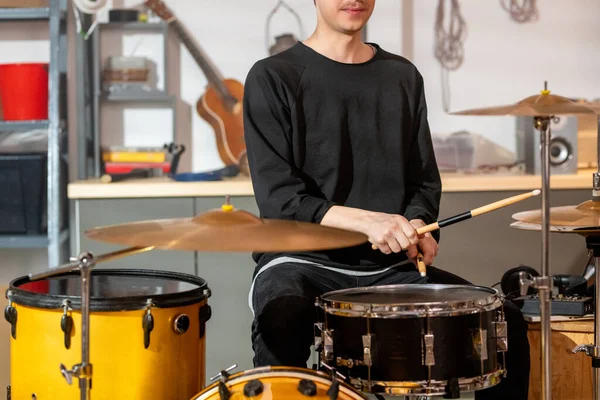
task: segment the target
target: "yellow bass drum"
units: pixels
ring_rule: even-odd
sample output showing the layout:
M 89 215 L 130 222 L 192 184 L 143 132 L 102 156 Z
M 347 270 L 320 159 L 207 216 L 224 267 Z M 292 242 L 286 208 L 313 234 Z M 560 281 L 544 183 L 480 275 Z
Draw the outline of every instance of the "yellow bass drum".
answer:
M 334 381 L 325 373 L 307 369 L 291 367 L 260 367 L 233 374 L 209 386 L 197 396 L 191 398 L 191 400 L 220 400 L 224 398 L 231 400 L 249 399 L 254 400 L 292 400 L 296 399 L 303 400 L 309 399 L 320 400 L 329 400 L 334 398 L 340 400 L 367 400 L 366 396 L 345 383 L 338 380 Z
M 212 314 L 207 302 L 211 294 L 206 281 L 194 275 L 148 270 L 94 269 L 90 283 L 90 361 L 92 365 L 91 398 L 95 400 L 126 400 L 150 398 L 165 400 L 188 399 L 205 387 L 205 327 Z M 61 363 L 68 371 L 81 362 L 81 279 L 79 273 L 67 273 L 37 281 L 31 281 L 26 276 L 12 281 L 6 293 L 8 304 L 5 310 L 5 317 L 10 324 L 10 364 L 11 384 L 9 389 L 12 400 L 80 400 L 79 380 L 74 376 L 70 385 L 61 371 Z

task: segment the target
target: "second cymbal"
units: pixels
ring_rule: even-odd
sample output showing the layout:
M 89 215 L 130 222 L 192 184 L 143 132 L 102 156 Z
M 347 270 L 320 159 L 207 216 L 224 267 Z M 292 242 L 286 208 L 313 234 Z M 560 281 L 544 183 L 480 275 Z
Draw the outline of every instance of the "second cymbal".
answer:
M 550 208 L 549 224 L 553 226 L 574 227 L 584 228 L 588 227 L 595 228 L 600 227 L 600 202 L 596 202 L 590 200 L 575 206 L 568 206 L 554 207 Z M 516 213 L 511 217 L 518 221 L 533 224 L 542 224 L 542 219 L 541 210 L 534 210 Z
M 368 242 L 367 237 L 362 234 L 305 222 L 266 219 L 262 219 L 246 211 L 234 209 L 230 206 L 224 206 L 223 209 L 212 210 L 192 218 L 151 220 L 100 227 L 86 231 L 85 235 L 92 239 L 115 244 L 144 247 L 153 246 L 160 249 L 226 252 L 252 252 L 311 251 L 350 247 Z
M 454 112 L 450 115 L 492 116 L 524 116 L 539 117 L 559 115 L 600 114 L 600 105 L 574 101 L 566 97 L 551 94 L 550 91 L 545 89 L 538 95 L 532 95 L 514 104 L 474 109 Z

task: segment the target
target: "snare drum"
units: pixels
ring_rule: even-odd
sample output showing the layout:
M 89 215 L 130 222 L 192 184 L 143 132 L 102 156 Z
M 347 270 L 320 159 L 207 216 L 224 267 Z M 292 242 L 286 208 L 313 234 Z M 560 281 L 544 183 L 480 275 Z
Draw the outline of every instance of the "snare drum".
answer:
M 317 305 L 324 310 L 323 322 L 316 324 L 320 331 L 316 336 L 316 344 L 320 349 L 321 361 L 345 374 L 353 386 L 362 391 L 378 394 L 409 395 L 442 395 L 481 390 L 498 384 L 506 371 L 504 353 L 507 349 L 507 334 L 503 311 L 503 299 L 497 290 L 485 287 L 462 285 L 408 284 L 347 289 L 327 293 L 317 300 Z
M 90 362 L 93 367 L 91 397 L 97 400 L 139 399 L 146 398 L 181 400 L 188 399 L 204 387 L 205 375 L 205 326 L 210 317 L 210 307 L 207 303 L 210 291 L 205 280 L 192 275 L 148 270 L 105 270 L 97 269 L 92 271 L 90 286 Z M 10 352 L 11 395 L 13 399 L 50 399 L 75 400 L 80 398 L 79 381 L 74 376 L 70 386 L 61 372 L 61 363 L 69 370 L 81 362 L 81 278 L 79 273 L 68 273 L 32 283 L 27 276 L 14 280 L 7 291 L 8 305 L 5 310 L 5 317 L 11 325 Z
M 333 381 L 329 375 L 314 370 L 292 367 L 263 367 L 247 370 L 230 376 L 222 383 L 233 399 L 283 399 L 287 400 L 302 399 L 328 400 L 334 398 L 340 400 L 367 400 L 366 396 L 354 389 L 346 383 L 336 380 L 337 389 L 333 386 Z M 197 396 L 190 400 L 218 400 L 229 397 L 221 396 L 219 387 L 221 382 L 216 382 L 207 388 Z M 334 395 L 337 390 L 337 397 Z

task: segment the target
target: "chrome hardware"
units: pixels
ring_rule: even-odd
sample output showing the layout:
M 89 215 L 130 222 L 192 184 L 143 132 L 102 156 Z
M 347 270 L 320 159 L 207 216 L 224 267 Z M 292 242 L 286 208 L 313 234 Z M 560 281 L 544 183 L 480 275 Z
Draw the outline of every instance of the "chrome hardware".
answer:
M 362 336 L 363 350 L 363 360 L 362 364 L 366 366 L 372 366 L 373 361 L 372 346 L 372 342 L 374 339 L 374 334 L 367 334 Z
M 427 366 L 431 366 L 435 365 L 434 348 L 434 335 L 432 334 L 425 334 L 423 339 L 425 349 L 424 350 L 424 363 L 423 365 Z
M 323 333 L 323 357 L 325 361 L 329 362 L 333 360 L 334 349 L 333 330 L 327 329 L 326 329 L 322 331 Z
M 336 357 L 336 365 L 342 367 L 352 368 L 355 366 L 359 366 L 363 363 L 359 360 L 348 359 L 344 359 L 340 357 Z
M 324 362 L 321 362 L 320 365 L 326 368 L 331 372 L 335 372 L 335 375 L 345 381 L 347 380 L 347 377 L 340 373 L 333 367 Z
M 323 323 L 314 323 L 313 327 L 314 337 L 314 347 L 316 352 L 319 352 L 323 341 L 322 333 Z
M 540 277 L 533 277 L 522 270 L 519 274 L 520 293 L 522 297 L 523 296 L 527 295 L 528 289 L 531 287 L 540 290 L 552 290 L 553 282 L 552 278 L 539 276 Z
M 143 317 L 142 323 L 142 327 L 144 332 L 144 348 L 147 349 L 150 343 L 150 334 L 154 327 L 154 319 L 151 313 L 151 308 L 153 305 L 151 299 L 147 299 L 146 312 Z
M 487 330 L 483 329 L 478 329 L 473 332 L 473 336 L 472 338 L 473 342 L 473 346 L 474 358 L 480 360 L 488 360 L 487 343 Z
M 496 345 L 499 351 L 508 351 L 507 325 L 506 321 L 501 321 L 499 322 L 491 322 L 495 326 L 496 338 Z
M 81 379 L 91 378 L 92 374 L 92 365 L 90 364 L 84 367 L 80 364 L 75 365 L 71 371 L 67 369 L 64 364 L 60 364 L 60 370 L 62 374 L 65 378 L 68 384 L 71 385 L 73 377 Z
M 210 381 L 213 381 L 219 378 L 227 378 L 225 377 L 229 375 L 227 374 L 239 366 L 237 364 L 233 364 L 233 365 L 229 367 L 225 370 L 220 372 L 214 376 L 210 378 Z
M 589 356 L 594 358 L 598 358 L 598 356 L 600 353 L 600 349 L 592 344 L 587 344 L 589 345 L 579 345 L 575 347 L 572 351 L 573 355 L 574 354 L 581 352 L 585 352 L 585 354 Z
M 177 316 L 174 320 L 173 327 L 174 331 L 180 334 L 186 333 L 190 326 L 190 319 L 187 315 L 183 314 Z

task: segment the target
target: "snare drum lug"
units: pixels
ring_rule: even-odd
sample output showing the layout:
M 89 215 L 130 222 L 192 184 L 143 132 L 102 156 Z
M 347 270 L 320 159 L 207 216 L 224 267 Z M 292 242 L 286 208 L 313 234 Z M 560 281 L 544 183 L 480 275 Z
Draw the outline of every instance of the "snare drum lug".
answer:
M 423 341 L 425 349 L 424 350 L 424 364 L 422 365 L 429 366 L 435 366 L 434 347 L 434 334 L 424 334 Z
M 374 357 L 373 352 L 374 347 L 373 345 L 374 339 L 375 334 L 367 334 L 362 336 L 363 350 L 363 366 L 372 366 Z
M 487 330 L 483 329 L 478 329 L 473 332 L 472 337 L 473 350 L 474 354 L 474 358 L 478 360 L 488 360 L 487 345 Z
M 495 325 L 496 340 L 498 351 L 506 352 L 508 350 L 507 327 L 506 321 L 502 321 L 498 322 L 493 322 L 494 327 Z
M 207 305 L 202 306 L 199 311 L 199 320 L 200 324 L 199 335 L 200 338 L 203 338 L 206 332 L 206 323 L 211 319 L 212 315 L 212 310 L 210 306 L 211 305 L 205 304 Z
M 322 336 L 322 329 L 323 323 L 314 323 L 313 327 L 314 337 L 314 347 L 316 352 L 318 352 L 321 350 L 321 346 L 323 341 Z
M 327 362 L 333 361 L 334 347 L 333 330 L 329 329 L 325 329 L 323 332 L 323 359 Z
M 10 304 L 5 308 L 5 320 L 11 324 L 11 334 L 14 340 L 15 338 L 16 340 L 16 334 L 17 316 L 17 312 L 16 308 L 12 306 L 12 303 L 8 303 Z

